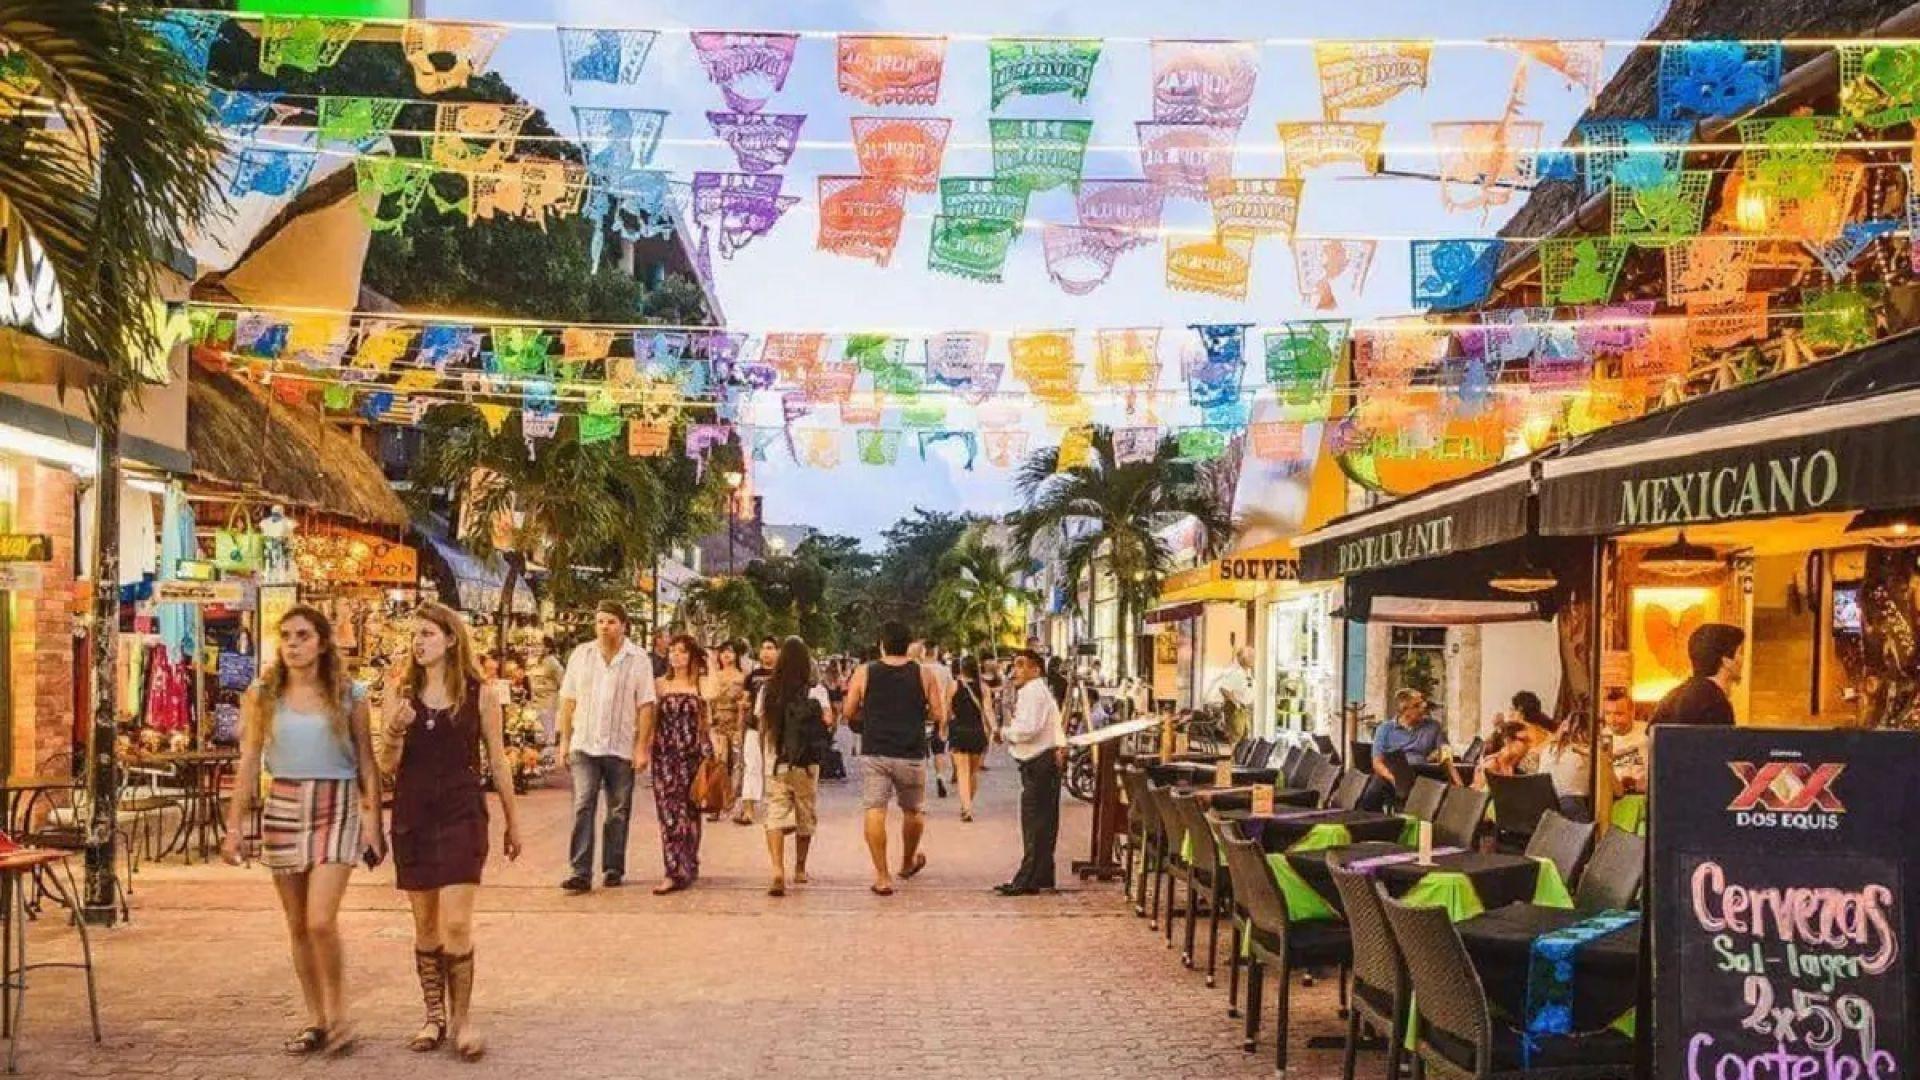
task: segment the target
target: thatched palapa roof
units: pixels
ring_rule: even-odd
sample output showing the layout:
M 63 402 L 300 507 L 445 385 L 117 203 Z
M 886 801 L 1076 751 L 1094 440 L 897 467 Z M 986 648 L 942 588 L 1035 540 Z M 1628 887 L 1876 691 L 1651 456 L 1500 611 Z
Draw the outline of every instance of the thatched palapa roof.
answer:
M 406 526 L 410 516 L 379 467 L 354 438 L 331 425 L 313 407 L 289 405 L 234 375 L 196 367 L 189 387 L 188 434 L 196 477 L 211 483 L 287 503 L 376 525 Z

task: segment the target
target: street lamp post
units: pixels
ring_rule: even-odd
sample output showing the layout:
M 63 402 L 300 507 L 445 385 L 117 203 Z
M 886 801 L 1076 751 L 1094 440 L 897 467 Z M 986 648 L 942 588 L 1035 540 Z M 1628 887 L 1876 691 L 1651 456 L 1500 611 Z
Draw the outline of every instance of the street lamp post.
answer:
M 735 562 L 735 549 L 738 513 L 738 490 L 745 479 L 743 473 L 737 470 L 728 470 L 723 477 L 729 489 L 728 528 L 728 575 L 732 577 L 736 573 Z

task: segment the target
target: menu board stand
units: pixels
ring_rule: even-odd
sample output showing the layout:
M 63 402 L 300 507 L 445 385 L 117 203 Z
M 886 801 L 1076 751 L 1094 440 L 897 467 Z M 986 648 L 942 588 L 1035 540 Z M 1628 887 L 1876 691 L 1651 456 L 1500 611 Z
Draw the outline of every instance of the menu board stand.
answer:
M 1909 936 L 1920 906 L 1920 733 L 1661 726 L 1652 735 L 1650 890 L 1645 909 L 1652 914 L 1653 1028 L 1651 1076 L 1707 1080 L 1727 1076 L 1904 1077 L 1918 1054 L 1913 1021 L 1919 953 Z

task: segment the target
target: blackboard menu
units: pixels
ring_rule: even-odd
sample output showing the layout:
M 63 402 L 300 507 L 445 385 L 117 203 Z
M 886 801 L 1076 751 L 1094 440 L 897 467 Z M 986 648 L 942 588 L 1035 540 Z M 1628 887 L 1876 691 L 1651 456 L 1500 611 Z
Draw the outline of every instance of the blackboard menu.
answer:
M 1920 849 L 1920 733 L 1662 727 L 1654 732 L 1652 755 L 1652 876 L 1649 906 L 1653 913 L 1654 1076 L 1690 1080 L 1743 1078 L 1887 1080 L 1920 1072 L 1914 1056 L 1915 950 L 1908 934 L 1917 917 L 1912 882 Z

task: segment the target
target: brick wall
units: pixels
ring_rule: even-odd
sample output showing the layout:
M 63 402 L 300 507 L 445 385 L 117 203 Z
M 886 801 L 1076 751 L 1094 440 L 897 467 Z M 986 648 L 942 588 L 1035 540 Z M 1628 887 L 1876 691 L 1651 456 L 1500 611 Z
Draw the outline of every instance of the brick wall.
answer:
M 48 534 L 53 538 L 54 562 L 43 567 L 40 591 L 13 593 L 11 649 L 12 691 L 12 747 L 15 773 L 32 773 L 52 756 L 70 752 L 74 718 L 74 678 L 71 597 L 73 593 L 74 475 L 62 469 L 22 461 L 17 465 L 19 502 L 15 509 L 13 526 L 17 531 Z

